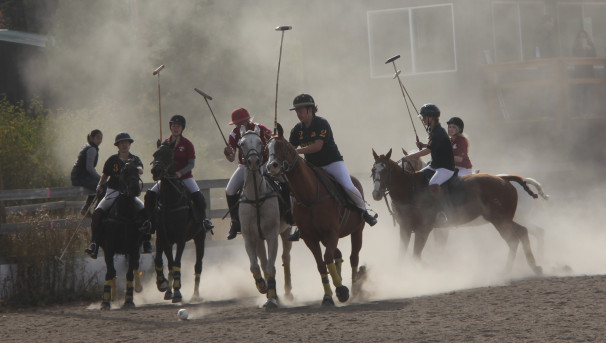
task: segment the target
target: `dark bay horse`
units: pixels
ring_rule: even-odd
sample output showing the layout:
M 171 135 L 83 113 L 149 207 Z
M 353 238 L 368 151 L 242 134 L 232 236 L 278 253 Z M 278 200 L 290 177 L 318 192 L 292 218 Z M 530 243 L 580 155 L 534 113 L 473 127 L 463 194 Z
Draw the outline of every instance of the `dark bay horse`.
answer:
M 358 268 L 360 251 L 362 246 L 362 236 L 365 223 L 359 212 L 350 210 L 334 198 L 317 175 L 318 168 L 312 166 L 300 157 L 292 145 L 284 137 L 282 128 L 278 123 L 278 135 L 271 138 L 267 145 L 269 156 L 267 167 L 268 172 L 274 176 L 283 175 L 287 181 L 295 200 L 293 207 L 293 214 L 303 240 L 314 256 L 322 281 L 324 292 L 322 305 L 334 305 L 333 294 L 328 277 L 329 273 L 336 290 L 337 297 L 342 303 L 349 299 L 349 289 L 342 284 L 341 267 L 343 261 L 341 252 L 337 247 L 339 239 L 351 235 L 351 249 L 350 262 L 352 270 L 352 281 L 354 290 L 358 289 L 362 277 L 361 272 Z M 352 181 L 363 195 L 363 190 L 358 180 L 352 177 Z M 326 247 L 323 257 L 320 242 Z
M 126 293 L 123 308 L 135 308 L 133 291 L 142 292 L 139 270 L 139 262 L 140 254 L 139 249 L 143 237 L 139 227 L 142 221 L 136 208 L 134 200 L 141 192 L 141 183 L 138 166 L 134 161 L 127 161 L 120 171 L 120 193 L 110 208 L 106 217 L 102 220 L 101 233 L 102 237 L 100 245 L 104 252 L 106 270 L 103 300 L 101 306 L 101 310 L 110 310 L 110 302 L 117 299 L 116 284 L 116 270 L 114 264 L 114 255 L 123 254 L 128 260 L 128 267 L 126 277 Z
M 240 146 L 243 154 L 246 171 L 239 207 L 239 215 L 245 246 L 250 262 L 250 270 L 254 277 L 256 286 L 260 293 L 267 295 L 267 302 L 263 305 L 267 309 L 278 308 L 278 297 L 276 291 L 276 270 L 275 263 L 277 258 L 279 237 L 282 242 L 282 263 L 284 271 L 284 289 L 286 298 L 292 298 L 291 290 L 290 257 L 292 242 L 288 240 L 290 225 L 281 217 L 278 192 L 271 185 L 271 181 L 264 176 L 262 168 L 264 145 L 257 125 L 254 131 L 245 131 L 245 127 L 241 126 L 241 133 Z M 264 279 L 258 261 L 261 261 Z
M 507 175 L 495 176 L 487 174 L 473 174 L 462 177 L 463 191 L 459 195 L 464 194 L 457 202 L 452 204 L 452 211 L 449 211 L 446 226 L 459 226 L 470 222 L 478 217 L 482 217 L 493 225 L 509 246 L 509 251 L 506 270 L 511 271 L 519 243 L 521 243 L 528 264 L 535 274 L 542 275 L 542 268 L 537 265 L 531 249 L 527 228 L 513 221 L 517 206 L 518 198 L 516 188 L 509 182 L 517 182 L 534 198 L 538 197 L 527 185 L 525 180 L 516 175 Z M 407 217 L 405 225 L 410 225 L 415 234 L 414 255 L 419 258 L 432 229 L 440 226 L 436 221 L 436 210 L 434 202 L 425 185 L 424 176 L 422 172 L 415 173 L 405 170 L 391 159 L 391 150 L 385 155 L 377 155 L 373 149 L 375 162 L 372 168 L 372 174 L 374 185 L 373 198 L 379 202 L 388 190 L 393 201 L 404 209 L 403 215 Z
M 161 144 L 154 154 L 152 173 L 154 181 L 161 181 L 153 216 L 153 225 L 156 229 L 156 245 L 155 268 L 157 276 L 156 283 L 159 291 L 165 292 L 165 300 L 172 299 L 173 303 L 182 302 L 181 285 L 181 260 L 186 242 L 193 239 L 195 244 L 196 256 L 194 269 L 195 277 L 193 300 L 199 299 L 199 289 L 205 245 L 206 233 L 195 220 L 190 204 L 191 198 L 186 188 L 176 175 L 173 164 L 173 144 Z M 169 271 L 169 280 L 165 277 L 163 269 L 163 253 L 166 257 Z M 173 246 L 177 247 L 173 256 Z

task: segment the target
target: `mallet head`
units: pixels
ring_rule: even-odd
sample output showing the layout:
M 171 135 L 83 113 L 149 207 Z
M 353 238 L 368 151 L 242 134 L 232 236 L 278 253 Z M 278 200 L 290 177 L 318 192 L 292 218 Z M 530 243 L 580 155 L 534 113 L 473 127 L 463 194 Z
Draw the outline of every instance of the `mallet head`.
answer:
M 292 26 L 279 26 L 274 29 L 277 31 L 282 31 L 291 30 L 292 28 Z
M 197 88 L 194 88 L 195 91 L 206 99 L 210 100 L 214 99 L 212 97 L 201 90 Z
M 396 60 L 400 58 L 400 55 L 396 55 L 388 59 L 385 63 L 386 64 L 387 64 Z
M 161 70 L 165 68 L 165 64 L 164 66 L 163 64 L 154 70 L 152 75 L 157 75 Z

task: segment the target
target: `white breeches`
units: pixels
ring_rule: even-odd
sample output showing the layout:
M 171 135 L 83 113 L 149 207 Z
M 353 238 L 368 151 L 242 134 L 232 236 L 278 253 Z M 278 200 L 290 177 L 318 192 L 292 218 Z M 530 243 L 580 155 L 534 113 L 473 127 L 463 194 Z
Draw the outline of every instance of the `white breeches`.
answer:
M 107 188 L 106 194 L 104 198 L 101 200 L 96 208 L 100 208 L 105 211 L 107 212 L 110 208 L 119 194 L 119 191 L 116 190 L 111 188 Z M 144 208 L 144 204 L 143 203 L 140 199 L 135 197 L 134 199 L 135 205 L 135 206 L 138 211 L 143 209 Z
M 358 189 L 354 185 L 351 180 L 351 177 L 344 162 L 345 161 L 337 161 L 322 167 L 321 168 L 336 179 L 344 188 L 356 205 L 356 206 L 362 210 L 366 210 L 366 205 L 362 196 Z

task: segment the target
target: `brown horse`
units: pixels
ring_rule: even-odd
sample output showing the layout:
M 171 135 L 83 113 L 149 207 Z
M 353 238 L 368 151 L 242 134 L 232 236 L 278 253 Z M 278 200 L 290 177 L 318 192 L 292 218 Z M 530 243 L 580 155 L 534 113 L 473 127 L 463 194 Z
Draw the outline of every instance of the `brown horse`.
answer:
M 462 193 L 450 195 L 460 197 L 448 214 L 448 221 L 440 226 L 436 221 L 434 201 L 430 195 L 424 181 L 424 174 L 420 172 L 413 173 L 405 170 L 391 159 L 391 150 L 385 155 L 378 156 L 373 149 L 375 162 L 372 169 L 372 174 L 374 185 L 373 198 L 379 202 L 388 190 L 393 202 L 405 208 L 406 223 L 415 232 L 414 255 L 419 259 L 429 234 L 434 227 L 457 226 L 468 223 L 481 216 L 487 221 L 492 223 L 509 246 L 507 270 L 511 271 L 518 246 L 521 241 L 528 265 L 537 275 L 542 274 L 542 268 L 537 265 L 530 246 L 527 228 L 517 223 L 513 219 L 517 206 L 517 191 L 510 182 L 518 182 L 533 198 L 538 197 L 527 186 L 525 181 L 520 176 L 512 175 L 495 176 L 487 174 L 473 174 L 462 177 Z
M 295 200 L 293 206 L 293 214 L 303 240 L 314 256 L 324 289 L 324 294 L 322 305 L 335 305 L 332 297 L 333 293 L 327 276 L 331 276 L 339 301 L 344 302 L 349 299 L 349 289 L 342 284 L 341 269 L 343 261 L 341 252 L 337 247 L 339 239 L 351 235 L 351 249 L 350 262 L 352 270 L 352 285 L 355 293 L 359 288 L 362 277 L 361 272 L 358 268 L 360 251 L 362 246 L 362 234 L 365 223 L 359 212 L 347 209 L 341 202 L 337 201 L 321 180 L 316 173 L 324 173 L 318 168 L 314 167 L 299 157 L 295 149 L 288 141 L 284 139 L 282 127 L 278 123 L 278 135 L 271 138 L 267 145 L 269 156 L 267 167 L 268 172 L 274 176 L 283 175 L 287 181 Z M 363 194 L 360 182 L 352 176 L 352 181 L 358 190 Z M 326 248 L 323 257 L 320 244 L 321 242 Z

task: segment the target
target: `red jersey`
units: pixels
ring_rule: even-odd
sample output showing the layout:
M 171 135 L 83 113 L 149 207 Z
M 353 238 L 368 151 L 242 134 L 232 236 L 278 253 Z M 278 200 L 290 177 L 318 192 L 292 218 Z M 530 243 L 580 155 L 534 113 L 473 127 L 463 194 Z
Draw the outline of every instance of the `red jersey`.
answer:
M 175 146 L 173 151 L 174 159 L 174 165 L 175 171 L 179 171 L 185 167 L 190 159 L 195 159 L 195 150 L 192 142 L 185 138 L 186 137 L 181 136 L 179 140 L 179 144 Z M 191 171 L 189 171 L 182 175 L 180 179 L 192 178 L 193 176 Z M 170 142 L 170 137 L 165 140 L 165 142 Z
M 229 136 L 228 143 L 231 148 L 238 151 L 238 163 L 243 165 L 243 159 L 242 152 L 240 148 L 239 143 L 241 138 L 240 131 L 236 126 L 232 131 Z M 272 135 L 272 131 L 264 125 L 258 123 L 250 122 L 246 124 L 246 130 L 254 130 L 256 125 L 258 125 L 260 130 L 260 135 L 263 143 L 266 144 L 268 139 Z M 267 152 L 265 150 L 263 153 L 263 162 L 266 162 L 268 158 Z
M 455 162 L 455 166 L 462 168 L 471 169 L 472 165 L 468 155 L 468 140 L 464 136 L 458 135 L 453 138 L 451 138 L 451 142 L 454 156 L 458 156 L 462 158 L 462 162 Z

